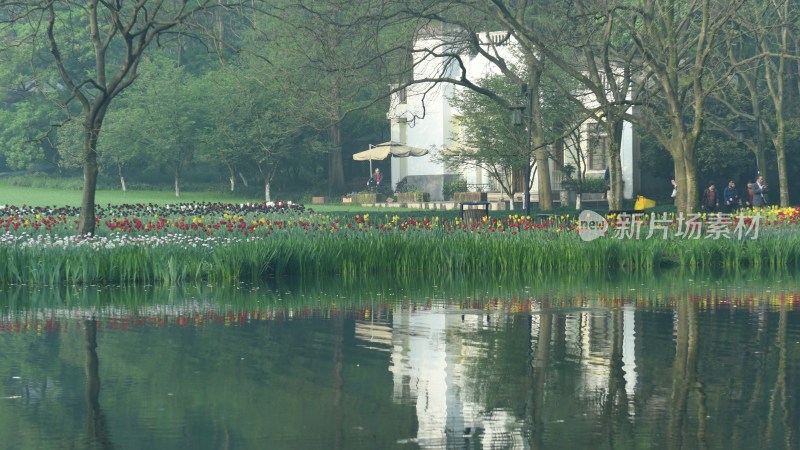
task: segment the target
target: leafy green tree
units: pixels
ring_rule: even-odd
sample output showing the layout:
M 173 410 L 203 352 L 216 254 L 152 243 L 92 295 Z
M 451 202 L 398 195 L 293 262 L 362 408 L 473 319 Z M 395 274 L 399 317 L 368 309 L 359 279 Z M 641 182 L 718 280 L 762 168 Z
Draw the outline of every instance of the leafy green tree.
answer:
M 124 192 L 128 191 L 127 176 L 127 167 L 133 162 L 139 160 L 145 161 L 146 142 L 140 129 L 145 123 L 141 115 L 141 110 L 130 105 L 129 95 L 123 95 L 118 101 L 116 109 L 108 113 L 104 126 L 104 131 L 98 140 L 97 148 L 98 162 L 101 172 L 107 171 L 115 173 L 119 181 L 120 189 Z M 81 168 L 83 141 L 82 125 L 79 120 L 75 119 L 66 122 L 57 129 L 57 147 L 59 158 L 59 166 L 65 169 Z
M 54 115 L 55 111 L 45 98 L 32 96 L 28 100 L 21 101 L 0 110 L 0 123 L 4 124 L 0 132 L 0 146 L 2 150 L 1 154 L 7 166 L 11 169 L 28 169 L 40 164 L 46 164 L 52 167 L 56 164 L 58 159 L 54 143 L 54 135 L 51 125 L 56 122 Z
M 195 159 L 202 141 L 198 131 L 206 125 L 208 118 L 203 116 L 202 112 L 207 93 L 201 83 L 192 75 L 170 60 L 154 60 L 141 75 L 143 82 L 136 86 L 134 94 L 139 98 L 159 99 L 157 102 L 139 102 L 132 108 L 139 109 L 135 113 L 142 121 L 138 129 L 138 140 L 143 143 L 145 151 L 152 166 L 166 166 L 171 172 L 176 197 L 180 197 L 182 173 Z
M 780 204 L 787 207 L 790 202 L 787 151 L 788 123 L 799 115 L 787 106 L 798 100 L 797 73 L 792 63 L 799 44 L 793 37 L 798 31 L 796 2 L 783 1 L 779 2 L 757 2 L 744 5 L 737 12 L 730 25 L 723 30 L 723 45 L 719 57 L 728 63 L 719 70 L 733 75 L 728 83 L 711 98 L 724 108 L 724 113 L 713 115 L 709 120 L 716 129 L 723 130 L 733 139 L 735 133 L 743 135 L 745 144 L 755 155 L 757 170 L 763 174 L 767 172 L 767 154 L 769 143 L 774 148 L 779 182 Z
M 466 9 L 479 18 L 490 18 L 491 25 L 498 24 L 519 42 L 530 68 L 542 69 L 536 62 L 548 61 L 570 74 L 592 92 L 602 107 L 597 110 L 598 117 L 604 117 L 616 137 L 622 120 L 628 120 L 655 136 L 672 158 L 676 179 L 679 185 L 677 204 L 680 211 L 689 212 L 695 211 L 698 199 L 696 146 L 704 128 L 707 97 L 722 84 L 710 69 L 718 62 L 713 57 L 720 31 L 744 2 L 740 0 L 702 0 L 685 5 L 681 2 L 653 0 L 581 1 L 577 16 L 570 3 L 527 0 L 519 1 L 494 0 L 490 2 L 422 2 L 424 7 L 412 8 L 411 15 L 418 17 L 435 17 L 447 21 L 447 8 Z M 614 64 L 624 72 L 612 95 L 606 95 L 610 72 L 615 74 Z M 601 44 L 582 58 L 575 58 L 580 52 L 565 52 L 564 47 L 584 48 L 588 42 Z M 586 76 L 583 69 L 576 70 L 576 61 L 583 66 L 598 64 L 604 66 Z M 536 71 L 529 71 L 529 85 L 537 92 Z M 534 146 L 540 148 L 535 136 L 543 135 L 534 128 Z M 628 110 L 635 104 L 638 109 L 634 113 Z M 539 105 L 538 96 L 533 101 L 534 106 Z M 434 16 L 437 7 L 442 13 Z M 613 34 L 602 30 L 616 30 Z
M 317 2 L 311 5 L 282 2 L 279 17 L 261 17 L 255 23 L 255 35 L 245 47 L 253 56 L 249 64 L 263 74 L 259 81 L 267 92 L 282 92 L 279 109 L 288 122 L 294 121 L 327 136 L 327 189 L 329 196 L 345 191 L 343 147 L 350 137 L 348 133 L 361 134 L 366 130 L 374 129 L 374 121 L 388 109 L 388 91 L 382 56 L 395 43 L 384 40 L 380 31 L 376 33 L 371 23 L 358 19 L 363 12 L 364 4 L 334 0 Z M 358 114 L 369 109 L 373 114 Z
M 697 208 L 698 190 L 696 146 L 704 130 L 706 114 L 706 101 L 711 92 L 717 89 L 718 82 L 709 69 L 715 63 L 711 55 L 718 44 L 719 33 L 741 2 L 729 1 L 703 0 L 687 5 L 672 1 L 638 0 L 631 2 L 627 0 L 619 2 L 620 9 L 611 8 L 619 19 L 615 23 L 632 43 L 641 62 L 640 74 L 631 77 L 633 96 L 640 106 L 636 114 L 625 114 L 624 118 L 650 132 L 669 153 L 672 158 L 678 188 L 677 207 L 681 212 L 692 212 Z
M 397 44 L 407 52 L 410 68 L 422 64 L 435 67 L 422 77 L 401 79 L 395 91 L 413 85 L 421 86 L 421 90 L 434 89 L 442 82 L 464 87 L 491 98 L 508 110 L 512 105 L 507 98 L 479 85 L 468 77 L 467 68 L 470 64 L 469 55 L 479 55 L 487 60 L 520 89 L 523 84 L 527 86 L 531 135 L 531 147 L 538 177 L 539 206 L 543 209 L 552 208 L 552 188 L 550 178 L 550 161 L 543 107 L 543 81 L 547 76 L 548 56 L 534 45 L 519 29 L 529 27 L 551 31 L 558 27 L 552 24 L 562 23 L 559 16 L 552 13 L 555 3 L 543 2 L 533 6 L 532 2 L 498 2 L 421 0 L 385 3 L 379 9 L 372 18 L 377 23 L 392 23 L 397 20 L 407 21 L 418 30 L 417 36 L 432 33 L 443 38 L 440 43 L 430 43 L 430 48 L 414 48 L 414 39 Z M 511 42 L 519 43 L 518 52 L 511 59 L 500 49 Z M 498 34 L 487 35 L 489 31 L 506 32 L 505 36 Z M 513 68 L 519 64 L 525 69 L 518 72 Z M 528 146 L 524 145 L 520 151 L 525 152 Z M 374 3 L 368 1 L 364 9 Z
M 516 185 L 513 181 L 521 175 L 524 181 L 525 167 L 529 157 L 527 150 L 528 133 L 524 126 L 514 126 L 509 109 L 491 98 L 471 90 L 463 90 L 452 99 L 452 103 L 461 113 L 459 120 L 460 135 L 454 137 L 463 151 L 445 152 L 443 158 L 445 162 L 455 167 L 474 166 L 487 171 L 510 198 L 520 189 L 531 188 L 529 184 Z M 542 140 L 551 148 L 579 128 L 585 117 L 581 109 L 568 102 L 563 102 L 563 87 L 547 76 L 540 87 Z M 519 87 L 504 76 L 500 75 L 486 78 L 476 84 L 501 96 L 512 104 L 519 101 Z M 548 157 L 560 162 L 561 158 L 548 151 Z
M 198 158 L 216 166 L 221 165 L 225 168 L 229 182 L 229 188 L 231 192 L 235 191 L 237 176 L 241 176 L 241 167 L 255 159 L 253 143 L 248 129 L 253 125 L 252 105 L 254 92 L 243 86 L 227 70 L 224 69 L 207 73 L 198 83 L 199 90 L 208 93 L 200 107 L 202 115 L 206 117 L 204 127 L 197 131 L 201 134 Z
M 243 180 L 242 170 L 247 167 L 255 168 L 257 176 L 264 181 L 264 201 L 271 201 L 271 186 L 276 176 L 289 165 L 306 166 L 321 154 L 327 151 L 323 143 L 324 137 L 307 125 L 286 114 L 281 105 L 290 100 L 292 93 L 283 91 L 280 83 L 272 83 L 264 79 L 261 65 L 252 66 L 246 62 L 240 67 L 229 66 L 207 74 L 200 82 L 201 90 L 208 93 L 202 108 L 207 121 L 201 132 L 201 159 L 223 165 L 229 178 L 230 188 L 234 190 L 237 173 Z
M 52 126 L 59 124 L 64 120 L 64 116 L 48 98 L 48 94 L 56 90 L 56 84 L 36 79 L 31 74 L 31 64 L 37 64 L 37 59 L 26 53 L 20 48 L 5 48 L 0 53 L 0 121 L 3 125 L 0 129 L 0 156 L 10 169 L 26 169 L 43 163 L 53 167 L 59 162 L 54 143 L 55 132 Z
M 95 195 L 98 173 L 97 143 L 106 115 L 113 100 L 136 80 L 140 63 L 153 42 L 166 33 L 186 32 L 185 23 L 209 10 L 230 5 L 220 0 L 202 0 L 194 2 L 176 2 L 157 0 L 142 0 L 136 3 L 90 0 L 83 6 L 70 1 L 33 0 L 28 2 L 3 3 L 0 15 L 5 26 L 2 38 L 9 43 L 30 48 L 32 54 L 40 56 L 49 51 L 49 58 L 58 75 L 58 85 L 53 97 L 58 97 L 63 109 L 81 116 L 84 136 L 82 162 L 84 183 L 78 234 L 93 234 L 95 229 Z
M 458 128 L 461 132 L 452 139 L 458 143 L 458 149 L 448 149 L 443 152 L 441 158 L 445 164 L 456 170 L 467 167 L 475 167 L 486 171 L 498 184 L 506 195 L 512 198 L 517 191 L 514 174 L 515 168 L 517 173 L 525 173 L 524 167 L 528 162 L 528 154 L 523 150 L 527 148 L 527 133 L 523 127 L 514 126 L 508 109 L 488 97 L 469 90 L 464 90 L 454 96 L 450 103 L 462 113 L 458 119 Z M 502 76 L 493 76 L 478 82 L 480 86 L 512 99 L 518 92 L 518 87 Z
M 580 106 L 590 114 L 605 131 L 608 146 L 609 206 L 610 210 L 621 210 L 623 205 L 623 192 L 621 154 L 624 114 L 630 112 L 631 107 L 636 101 L 632 87 L 632 77 L 640 72 L 638 49 L 627 37 L 627 32 L 617 23 L 624 19 L 597 2 L 578 1 L 574 4 L 578 14 L 571 14 L 569 10 L 564 10 L 562 15 L 568 18 L 571 27 L 570 33 L 554 33 L 555 38 L 562 42 L 558 45 L 547 45 L 547 52 L 555 63 L 581 86 L 564 97 L 573 102 L 579 100 Z M 591 102 L 583 95 L 575 96 L 584 93 L 591 95 Z
M 108 172 L 115 171 L 120 184 L 120 188 L 124 193 L 128 188 L 126 181 L 128 168 L 136 162 L 140 162 L 142 166 L 147 160 L 146 152 L 147 146 L 147 141 L 140 131 L 143 120 L 140 116 L 141 111 L 130 104 L 131 99 L 134 103 L 137 99 L 124 98 L 122 108 L 109 112 L 106 122 L 104 132 L 98 142 L 98 152 L 101 158 L 100 163 Z

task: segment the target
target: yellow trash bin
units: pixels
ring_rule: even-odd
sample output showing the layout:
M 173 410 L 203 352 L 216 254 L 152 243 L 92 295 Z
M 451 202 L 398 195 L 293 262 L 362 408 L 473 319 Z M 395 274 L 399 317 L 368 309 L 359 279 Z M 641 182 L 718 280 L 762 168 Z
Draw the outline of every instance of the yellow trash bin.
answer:
M 643 210 L 648 208 L 652 208 L 656 206 L 656 201 L 646 198 L 642 196 L 638 196 L 635 202 L 634 209 L 638 211 Z

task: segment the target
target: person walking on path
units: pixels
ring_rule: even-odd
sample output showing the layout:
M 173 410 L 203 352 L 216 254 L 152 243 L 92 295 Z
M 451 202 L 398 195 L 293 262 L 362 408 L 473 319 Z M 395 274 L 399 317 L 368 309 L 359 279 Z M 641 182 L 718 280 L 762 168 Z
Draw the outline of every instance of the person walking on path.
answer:
M 752 203 L 753 207 L 763 207 L 769 205 L 768 190 L 768 186 L 765 182 L 763 176 L 758 176 L 756 183 L 753 184 L 752 193 L 753 191 L 753 198 Z
M 740 206 L 741 202 L 737 189 L 736 189 L 734 181 L 730 180 L 726 188 L 723 193 L 723 198 L 727 213 L 732 213 L 736 208 Z
M 708 212 L 715 212 L 719 206 L 719 202 L 718 193 L 715 187 L 714 183 L 710 183 L 703 193 L 701 201 L 701 205 L 704 210 Z
M 367 186 L 368 188 L 372 188 L 372 190 L 377 190 L 380 186 L 382 178 L 380 171 L 377 167 L 372 175 L 367 182 Z

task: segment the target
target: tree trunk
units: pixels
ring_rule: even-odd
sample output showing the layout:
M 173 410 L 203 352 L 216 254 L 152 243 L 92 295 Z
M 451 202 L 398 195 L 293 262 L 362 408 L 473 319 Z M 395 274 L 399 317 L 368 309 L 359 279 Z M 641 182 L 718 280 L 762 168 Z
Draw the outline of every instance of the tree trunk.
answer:
M 333 123 L 329 129 L 329 135 L 331 146 L 328 157 L 328 196 L 333 197 L 334 193 L 338 193 L 344 191 L 344 179 L 342 155 L 341 144 L 341 131 L 339 123 Z
M 270 183 L 268 179 L 266 182 L 265 180 L 264 190 L 265 198 L 265 202 L 270 202 L 271 200 L 270 187 Z
M 623 182 L 621 161 L 619 152 L 615 155 L 611 156 L 609 170 L 609 188 L 610 194 L 608 200 L 610 210 L 623 210 L 624 192 L 624 187 Z
M 96 187 L 98 174 L 97 155 L 96 149 L 100 126 L 92 122 L 84 125 L 83 173 L 84 178 L 81 207 L 77 233 L 83 236 L 94 235 L 96 227 L 95 202 Z
M 686 190 L 687 183 L 685 167 L 682 158 L 676 159 L 673 155 L 674 177 L 676 184 L 677 194 L 675 198 L 675 205 L 678 212 L 685 211 L 687 195 L 686 194 Z
M 692 146 L 692 138 L 681 138 L 675 137 L 666 142 L 663 142 L 672 158 L 675 172 L 675 180 L 677 183 L 677 194 L 675 204 L 678 212 L 685 214 L 693 213 L 697 210 L 698 198 L 699 196 L 698 191 L 697 168 Z M 681 135 L 684 130 L 673 127 L 672 131 L 674 136 Z M 677 127 L 682 127 L 682 124 L 678 124 Z
M 786 207 L 790 206 L 790 202 L 788 184 L 788 171 L 786 163 L 785 146 L 783 135 L 785 132 L 783 123 L 779 123 L 779 130 L 774 143 L 776 151 L 776 155 L 778 170 L 780 197 L 780 207 Z
M 500 186 L 501 192 L 508 196 L 510 200 L 510 210 L 514 210 L 514 196 L 516 192 L 515 187 L 515 180 L 513 177 L 513 170 L 512 175 L 511 182 L 508 182 L 508 174 L 506 173 L 504 174 L 499 171 L 495 171 L 496 176 L 493 176 Z
M 686 182 L 686 202 L 683 211 L 686 214 L 697 212 L 697 208 L 699 196 L 696 161 L 693 155 L 686 155 L 687 151 L 688 150 L 684 149 L 684 162 Z
M 123 164 L 119 163 L 117 165 L 118 171 L 118 175 L 120 180 L 121 186 L 121 188 L 123 192 L 127 192 L 127 188 L 124 173 L 124 168 Z
M 230 192 L 234 192 L 235 190 L 235 179 L 236 181 L 235 170 L 231 167 L 229 165 L 229 178 Z
M 174 174 L 174 185 L 175 193 L 176 197 L 180 197 L 180 169 L 175 169 Z
M 214 30 L 215 34 L 215 38 L 214 43 L 218 56 L 222 59 L 224 55 L 225 27 L 222 15 L 219 10 L 215 10 L 214 14 L 215 22 Z
M 544 141 L 543 110 L 542 111 L 540 92 L 541 71 L 536 68 L 529 65 L 531 70 L 530 83 L 529 108 L 532 113 L 532 137 L 535 161 L 537 166 L 538 174 L 538 192 L 539 208 L 542 210 L 549 210 L 553 208 L 552 193 L 549 165 L 549 156 Z
M 610 194 L 608 200 L 610 210 L 623 210 L 624 191 L 621 160 L 621 143 L 623 128 L 623 119 L 616 119 L 618 120 L 606 122 L 607 132 L 609 136 L 609 188 Z
M 551 182 L 550 178 L 549 161 L 547 151 L 544 147 L 540 147 L 534 152 L 536 164 L 540 169 L 538 172 L 538 191 L 539 209 L 544 210 L 549 210 L 553 208 Z
M 243 172 L 238 172 L 238 174 L 242 182 L 245 187 L 249 187 L 249 183 L 247 179 L 242 173 Z
M 514 168 L 512 172 L 513 188 L 514 192 L 525 192 L 525 190 L 529 185 L 529 180 L 525 180 L 526 172 L 526 168 Z
M 787 24 L 791 23 L 790 16 L 790 5 L 787 1 L 779 9 L 779 16 L 783 24 L 780 30 L 780 54 L 777 67 L 768 63 L 765 67 L 766 80 L 773 103 L 775 112 L 776 132 L 773 137 L 773 144 L 776 150 L 776 157 L 778 170 L 780 197 L 780 205 L 787 208 L 790 204 L 785 149 L 785 133 L 784 104 L 785 96 L 784 81 L 786 77 L 786 59 L 783 55 L 791 53 L 789 42 L 790 30 Z
M 773 78 L 769 64 L 766 69 L 767 82 L 773 102 L 775 110 L 776 130 L 772 140 L 776 151 L 776 159 L 778 171 L 780 198 L 780 204 L 783 208 L 789 206 L 788 174 L 787 171 L 785 151 L 785 123 L 783 107 L 784 99 L 784 93 L 783 82 L 785 69 L 785 60 L 781 56 L 776 76 Z M 788 51 L 788 31 L 785 27 L 782 31 L 782 51 Z M 760 150 L 762 145 L 758 145 Z M 759 168 L 764 167 L 759 165 Z

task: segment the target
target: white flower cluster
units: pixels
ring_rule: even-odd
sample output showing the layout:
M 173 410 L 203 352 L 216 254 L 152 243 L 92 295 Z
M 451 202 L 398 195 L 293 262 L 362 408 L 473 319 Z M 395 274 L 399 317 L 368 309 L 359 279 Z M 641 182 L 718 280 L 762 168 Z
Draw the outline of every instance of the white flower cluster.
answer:
M 167 234 L 158 236 L 150 235 L 133 235 L 125 233 L 115 233 L 107 237 L 89 236 L 67 236 L 61 237 L 44 234 L 32 234 L 24 232 L 16 235 L 8 233 L 0 234 L 0 246 L 16 247 L 22 249 L 30 248 L 39 250 L 48 249 L 74 249 L 87 248 L 91 250 L 107 250 L 128 247 L 145 247 L 178 246 L 182 248 L 197 248 L 210 250 L 214 248 L 234 243 L 252 241 L 258 239 L 253 237 L 244 238 L 236 237 L 204 236 L 192 236 L 181 234 Z

